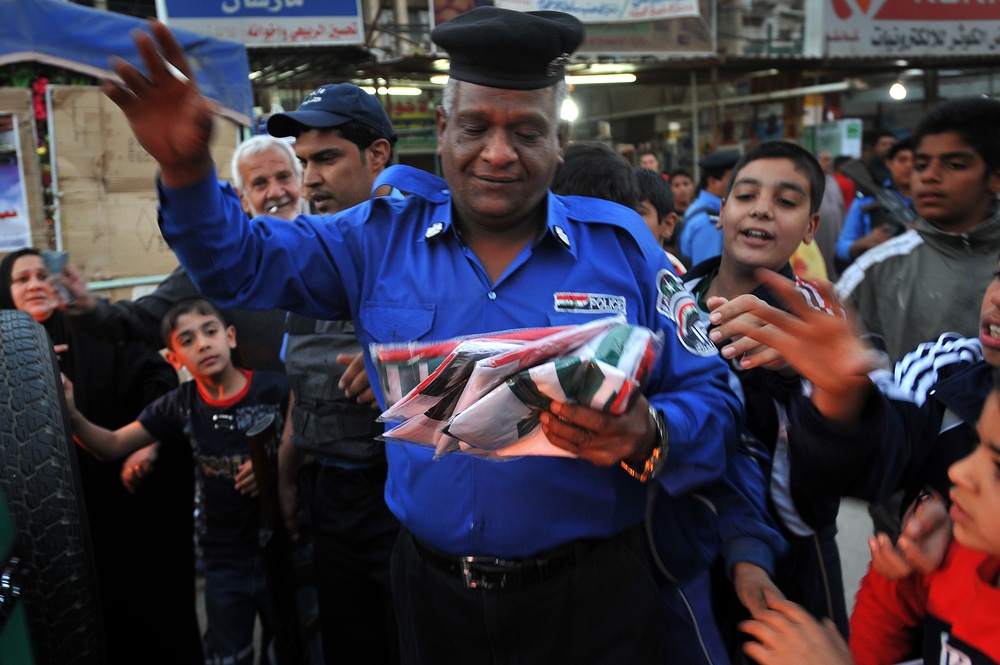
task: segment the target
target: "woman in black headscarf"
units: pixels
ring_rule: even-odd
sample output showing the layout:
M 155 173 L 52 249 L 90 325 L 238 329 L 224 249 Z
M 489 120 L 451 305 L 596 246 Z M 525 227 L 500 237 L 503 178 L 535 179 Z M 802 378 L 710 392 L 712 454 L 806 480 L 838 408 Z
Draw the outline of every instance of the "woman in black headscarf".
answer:
M 193 472 L 189 446 L 163 443 L 152 460 L 142 461 L 141 468 L 151 470 L 129 493 L 122 483 L 137 462 L 125 462 L 126 473 L 122 475 L 122 462 L 101 462 L 78 447 L 77 451 L 101 600 L 108 663 L 202 663 L 195 602 L 193 538 Z M 49 273 L 38 249 L 26 248 L 7 255 L 0 264 L 0 308 L 24 310 L 44 327 L 56 350 L 60 371 L 74 383 L 76 406 L 90 421 L 113 430 L 132 422 L 147 403 L 177 386 L 177 374 L 160 355 L 139 344 L 118 346 L 76 335 L 61 310 L 62 300 L 47 279 Z

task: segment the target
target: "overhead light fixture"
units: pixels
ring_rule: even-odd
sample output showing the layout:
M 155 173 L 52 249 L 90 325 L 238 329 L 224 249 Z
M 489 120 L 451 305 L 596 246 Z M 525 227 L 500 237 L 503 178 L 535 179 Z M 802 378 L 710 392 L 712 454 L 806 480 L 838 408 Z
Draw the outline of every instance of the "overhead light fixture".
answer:
M 579 117 L 579 108 L 571 97 L 567 96 L 563 102 L 560 115 L 561 119 L 569 122 L 573 122 Z
M 631 63 L 603 63 L 599 62 L 590 64 L 588 68 L 592 74 L 627 73 L 635 71 L 635 65 Z
M 263 76 L 263 72 L 259 70 L 252 72 L 249 75 L 249 80 L 254 81 L 258 79 L 262 76 Z
M 890 97 L 895 100 L 900 101 L 906 98 L 907 94 L 907 90 L 903 83 L 898 81 L 893 83 L 889 90 Z
M 375 94 L 392 96 L 419 96 L 422 92 L 421 88 L 404 86 L 396 86 L 388 87 L 382 86 L 377 89 L 371 86 L 362 86 L 361 89 L 365 92 L 371 95 Z
M 577 75 L 567 75 L 566 78 L 567 83 L 574 85 L 601 84 L 632 83 L 636 81 L 636 75 L 631 73 L 620 73 L 616 74 L 599 74 Z
M 565 75 L 566 82 L 571 85 L 601 84 L 632 83 L 636 81 L 636 75 L 631 73 L 619 73 L 615 74 L 597 74 Z M 434 75 L 429 78 L 429 82 L 433 84 L 442 86 L 446 85 L 449 79 L 448 75 Z
M 432 66 L 436 69 L 440 71 L 447 71 L 450 66 L 450 60 L 446 59 L 437 59 L 433 61 Z

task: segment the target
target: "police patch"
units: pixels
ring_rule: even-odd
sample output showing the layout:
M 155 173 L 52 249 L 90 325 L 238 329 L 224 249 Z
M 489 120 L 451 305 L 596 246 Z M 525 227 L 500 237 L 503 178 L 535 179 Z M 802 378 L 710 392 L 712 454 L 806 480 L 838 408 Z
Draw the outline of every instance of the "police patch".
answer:
M 677 336 L 684 347 L 696 355 L 707 357 L 717 353 L 717 349 L 708 336 L 708 330 L 698 311 L 695 301 L 680 279 L 671 270 L 663 269 L 657 274 L 657 311 L 675 323 Z
M 622 296 L 603 294 L 573 293 L 566 292 L 558 292 L 554 294 L 554 310 L 561 312 L 588 314 L 593 313 L 618 313 L 626 315 L 626 299 Z

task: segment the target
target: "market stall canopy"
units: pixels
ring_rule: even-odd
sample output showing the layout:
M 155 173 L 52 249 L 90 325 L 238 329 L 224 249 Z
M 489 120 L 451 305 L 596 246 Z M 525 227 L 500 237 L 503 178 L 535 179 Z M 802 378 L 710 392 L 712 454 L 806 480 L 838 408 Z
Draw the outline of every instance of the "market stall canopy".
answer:
M 43 63 L 75 71 L 98 78 L 117 78 L 109 68 L 109 58 L 115 55 L 143 69 L 130 34 L 133 29 L 146 29 L 144 20 L 112 12 L 94 9 L 59 0 L 0 0 L 0 14 L 5 18 L 0 23 L 0 66 L 29 61 Z M 221 104 L 220 113 L 245 126 L 251 125 L 252 96 L 246 47 L 239 43 L 178 29 L 173 31 L 186 54 L 202 92 Z

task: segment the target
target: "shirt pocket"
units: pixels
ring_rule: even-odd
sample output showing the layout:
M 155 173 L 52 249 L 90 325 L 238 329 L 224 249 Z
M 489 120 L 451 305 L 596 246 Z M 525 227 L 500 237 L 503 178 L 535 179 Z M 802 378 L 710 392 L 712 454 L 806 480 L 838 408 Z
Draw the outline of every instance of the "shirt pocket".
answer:
M 414 303 L 406 304 L 379 302 L 368 302 L 360 309 L 365 328 L 374 341 L 384 344 L 414 341 L 423 338 L 431 329 L 435 319 L 436 305 L 432 303 Z

